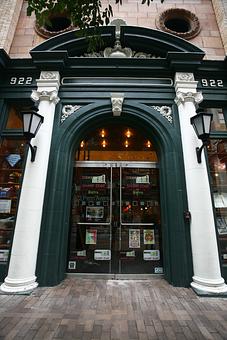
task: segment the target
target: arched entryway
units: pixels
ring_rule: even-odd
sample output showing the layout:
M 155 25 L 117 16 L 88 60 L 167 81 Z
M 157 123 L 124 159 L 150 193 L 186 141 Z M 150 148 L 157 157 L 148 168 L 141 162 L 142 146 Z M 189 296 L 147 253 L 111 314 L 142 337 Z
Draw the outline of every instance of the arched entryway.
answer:
M 73 115 L 67 119 L 60 129 L 56 130 L 53 140 L 48 173 L 46 194 L 45 198 L 37 268 L 37 276 L 41 285 L 54 285 L 64 279 L 69 263 L 68 250 L 71 222 L 71 206 L 73 175 L 75 164 L 75 155 L 85 137 L 99 128 L 113 123 L 119 126 L 128 126 L 141 132 L 144 138 L 148 139 L 152 143 L 157 154 L 160 178 L 160 208 L 162 237 L 163 261 L 162 266 L 164 270 L 164 277 L 173 284 L 179 286 L 187 286 L 191 278 L 192 265 L 191 261 L 189 228 L 185 222 L 183 213 L 187 208 L 187 202 L 185 192 L 185 183 L 182 168 L 183 164 L 180 135 L 177 129 L 151 107 L 133 101 L 125 105 L 122 117 L 113 117 L 110 107 L 109 102 L 98 102 L 83 108 L 78 115 Z
M 69 239 L 69 250 L 67 271 L 71 273 L 90 273 L 121 274 L 142 274 L 159 274 L 163 272 L 160 201 L 159 169 L 158 158 L 153 141 L 137 128 L 115 121 L 95 129 L 85 136 L 80 142 L 80 146 L 76 151 L 72 190 L 72 198 Z
M 73 32 L 63 34 L 44 42 L 35 48 L 31 52 L 33 62 L 41 68 L 45 65 L 46 69 L 61 70 L 60 103 L 57 108 L 55 118 L 43 212 L 37 266 L 38 282 L 42 285 L 53 285 L 59 283 L 65 276 L 69 264 L 68 249 L 69 236 L 71 225 L 71 206 L 73 175 L 75 163 L 75 153 L 84 137 L 96 129 L 113 122 L 141 130 L 143 135 L 153 141 L 158 156 L 160 192 L 163 260 L 164 276 L 171 283 L 178 286 L 189 286 L 192 276 L 192 261 L 190 243 L 190 230 L 188 222 L 184 218 L 184 212 L 188 211 L 181 137 L 177 109 L 174 104 L 175 93 L 173 85 L 173 81 L 176 71 L 184 69 L 191 72 L 204 56 L 204 52 L 184 40 L 163 32 L 139 27 L 120 26 L 120 41 L 122 46 L 131 49 L 133 58 L 124 58 L 104 57 L 104 49 L 96 54 L 87 54 L 87 41 Z M 100 34 L 103 40 L 103 49 L 114 48 L 116 40 L 116 26 L 107 26 L 100 28 Z M 113 100 L 116 93 L 121 95 L 122 103 L 122 114 L 118 117 L 113 109 Z M 134 52 L 142 53 L 143 59 L 135 57 Z M 51 84 L 51 71 L 48 75 Z M 166 115 L 166 109 L 171 115 Z

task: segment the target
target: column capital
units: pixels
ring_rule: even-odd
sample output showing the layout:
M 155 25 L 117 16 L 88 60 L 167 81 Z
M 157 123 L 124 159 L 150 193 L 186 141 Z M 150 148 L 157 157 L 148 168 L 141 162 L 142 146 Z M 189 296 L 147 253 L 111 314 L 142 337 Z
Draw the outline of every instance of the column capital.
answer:
M 51 91 L 41 90 L 42 91 L 37 90 L 33 90 L 31 95 L 31 99 L 35 102 L 41 101 L 44 100 L 52 102 L 56 105 L 59 101 L 60 100 L 58 96 L 58 91 L 56 90 Z
M 195 93 L 191 92 L 187 92 L 177 91 L 176 94 L 175 102 L 178 106 L 186 102 L 192 102 L 196 105 L 197 105 L 203 101 L 203 96 L 201 92 L 197 92 Z
M 203 101 L 203 97 L 201 92 L 197 92 L 197 81 L 195 81 L 193 73 L 190 73 L 176 72 L 175 76 L 175 80 L 174 84 L 176 93 L 175 103 L 179 106 L 180 104 L 184 104 L 186 102 L 192 102 L 196 105 Z
M 36 80 L 37 82 L 37 90 L 33 90 L 31 95 L 31 99 L 36 102 L 44 100 L 52 102 L 56 105 L 59 101 L 58 92 L 60 84 L 60 75 L 58 71 L 42 71 L 40 75 L 40 78 Z

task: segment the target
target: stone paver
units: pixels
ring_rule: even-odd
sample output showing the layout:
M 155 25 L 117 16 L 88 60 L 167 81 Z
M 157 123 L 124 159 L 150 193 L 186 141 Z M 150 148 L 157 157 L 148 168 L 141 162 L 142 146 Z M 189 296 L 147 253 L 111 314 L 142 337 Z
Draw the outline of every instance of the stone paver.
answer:
M 156 278 L 149 280 L 108 280 L 70 277 L 56 287 L 38 288 L 30 295 L 0 295 L 0 339 L 40 339 L 45 340 L 49 339 L 110 340 L 119 340 L 178 339 L 227 339 L 227 299 L 223 298 L 197 297 L 191 289 L 174 287 L 168 284 L 164 279 Z

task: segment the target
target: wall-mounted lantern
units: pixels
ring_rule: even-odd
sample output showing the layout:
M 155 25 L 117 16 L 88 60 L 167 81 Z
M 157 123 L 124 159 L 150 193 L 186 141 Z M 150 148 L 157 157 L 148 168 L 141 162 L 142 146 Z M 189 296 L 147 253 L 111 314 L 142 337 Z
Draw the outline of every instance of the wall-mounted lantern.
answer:
M 208 145 L 209 141 L 210 132 L 212 119 L 213 119 L 213 114 L 205 112 L 201 109 L 199 109 L 196 111 L 198 114 L 192 117 L 190 121 L 196 133 L 197 137 L 201 140 L 202 140 L 203 145 L 199 148 L 198 146 L 196 149 L 197 159 L 198 163 L 201 163 L 201 154 L 204 147 Z
M 26 143 L 28 144 L 31 151 L 31 162 L 35 162 L 36 150 L 37 152 L 37 147 L 30 144 L 31 139 L 35 137 L 40 127 L 44 120 L 44 117 L 37 113 L 38 108 L 33 108 L 30 110 L 23 111 L 21 112 L 23 119 L 23 132 L 27 142 Z

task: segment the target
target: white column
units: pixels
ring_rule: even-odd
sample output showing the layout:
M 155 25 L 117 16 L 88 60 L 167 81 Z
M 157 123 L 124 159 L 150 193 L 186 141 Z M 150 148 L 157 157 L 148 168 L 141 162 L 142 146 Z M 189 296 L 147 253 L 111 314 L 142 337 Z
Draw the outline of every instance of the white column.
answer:
M 190 122 L 190 118 L 196 114 L 196 105 L 200 103 L 203 99 L 202 94 L 197 92 L 197 81 L 194 81 L 194 75 L 191 73 L 176 73 L 175 82 L 176 97 L 175 101 L 178 106 L 181 132 L 187 192 L 189 210 L 191 213 L 191 223 L 190 227 L 191 233 L 191 240 L 194 276 L 191 285 L 195 290 L 208 293 L 222 293 L 227 292 L 227 287 L 221 275 L 214 219 L 212 203 L 208 175 L 204 153 L 202 151 L 202 164 L 197 163 L 196 151 L 196 147 L 201 146 L 201 141 L 198 139 Z
M 32 144 L 37 146 L 36 160 L 32 163 L 30 159 L 30 151 L 29 151 L 26 164 L 19 203 L 16 223 L 8 274 L 4 282 L 1 286 L 1 290 L 5 292 L 11 293 L 30 291 L 38 286 L 35 275 L 40 229 L 44 196 L 51 141 L 55 109 L 55 107 L 59 99 L 58 97 L 59 81 L 60 77 L 58 72 L 41 72 L 40 79 L 37 80 L 38 89 L 32 93 L 31 97 L 35 101 L 39 101 L 39 113 L 44 116 L 44 121 L 39 130 L 36 137 L 32 140 Z

